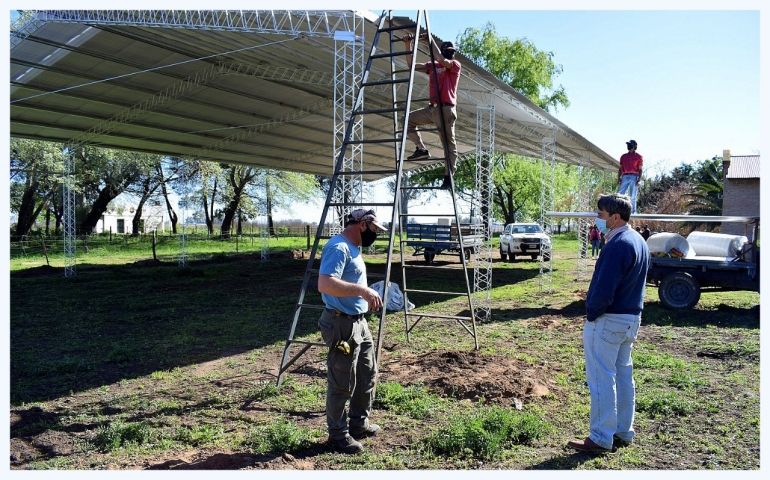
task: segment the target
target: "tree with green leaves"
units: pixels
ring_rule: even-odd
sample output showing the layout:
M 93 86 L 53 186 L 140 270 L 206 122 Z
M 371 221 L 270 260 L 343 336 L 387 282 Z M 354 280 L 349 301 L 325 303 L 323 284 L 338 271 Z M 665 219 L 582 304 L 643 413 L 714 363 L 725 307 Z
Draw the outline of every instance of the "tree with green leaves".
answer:
M 28 235 L 40 213 L 44 209 L 51 211 L 57 203 L 56 195 L 61 195 L 62 172 L 64 163 L 62 145 L 47 142 L 25 139 L 11 138 L 10 147 L 10 202 L 11 210 L 17 214 L 17 219 L 15 231 L 15 235 Z
M 141 179 L 143 172 L 147 172 L 157 160 L 157 155 L 135 152 L 107 149 L 91 146 L 77 148 L 74 154 L 76 163 L 77 183 L 85 203 L 85 214 L 83 219 L 79 224 L 78 231 L 82 233 L 88 233 L 92 232 L 112 201 Z
M 554 86 L 553 78 L 562 73 L 562 66 L 554 62 L 554 53 L 541 51 L 529 39 L 523 38 L 513 40 L 499 36 L 493 23 L 489 22 L 482 29 L 468 28 L 458 37 L 459 51 L 475 63 L 488 71 L 542 108 L 547 111 L 568 107 L 570 103 L 563 85 Z
M 717 216 L 722 215 L 724 185 L 722 180 L 723 176 L 723 171 L 722 158 L 715 157 L 710 160 L 706 160 L 700 163 L 696 178 L 698 182 L 695 186 L 692 192 L 684 195 L 687 199 L 686 205 L 689 214 L 698 215 L 710 215 Z M 720 226 L 718 223 L 710 222 L 687 222 L 686 225 L 694 230 L 703 224 L 710 232 Z

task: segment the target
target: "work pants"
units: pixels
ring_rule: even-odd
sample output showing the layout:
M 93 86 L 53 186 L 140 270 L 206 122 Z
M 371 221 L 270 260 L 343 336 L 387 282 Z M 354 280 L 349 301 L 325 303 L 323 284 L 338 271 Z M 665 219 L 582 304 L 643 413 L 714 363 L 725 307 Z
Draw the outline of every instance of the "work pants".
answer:
M 368 427 L 368 418 L 371 412 L 373 390 L 377 369 L 374 356 L 373 338 L 365 318 L 355 319 L 336 315 L 325 309 L 318 323 L 325 344 L 329 347 L 327 359 L 327 382 L 326 415 L 330 440 L 344 439 L 351 427 L 360 430 Z M 335 347 L 340 339 L 346 341 L 350 348 L 350 353 L 344 353 Z M 349 401 L 349 407 L 347 413 L 345 407 Z

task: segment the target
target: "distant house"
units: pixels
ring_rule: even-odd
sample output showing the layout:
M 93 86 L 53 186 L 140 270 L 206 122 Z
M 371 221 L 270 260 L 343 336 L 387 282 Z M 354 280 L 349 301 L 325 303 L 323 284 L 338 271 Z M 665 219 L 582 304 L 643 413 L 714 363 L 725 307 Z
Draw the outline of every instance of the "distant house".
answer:
M 759 216 L 760 212 L 760 155 L 731 156 L 729 150 L 723 150 L 723 204 L 722 215 L 727 216 Z M 750 238 L 751 232 L 748 226 L 740 223 L 730 223 L 724 222 L 722 226 L 722 233 L 738 235 L 744 235 Z
M 105 212 L 97 224 L 94 229 L 94 233 L 107 233 L 111 231 L 114 234 L 132 234 L 132 224 L 135 213 L 135 207 L 131 206 L 125 208 L 122 212 L 112 211 Z M 146 204 L 143 208 L 138 233 L 149 233 L 155 230 L 159 233 L 165 232 L 164 213 L 164 209 L 158 201 L 152 204 Z

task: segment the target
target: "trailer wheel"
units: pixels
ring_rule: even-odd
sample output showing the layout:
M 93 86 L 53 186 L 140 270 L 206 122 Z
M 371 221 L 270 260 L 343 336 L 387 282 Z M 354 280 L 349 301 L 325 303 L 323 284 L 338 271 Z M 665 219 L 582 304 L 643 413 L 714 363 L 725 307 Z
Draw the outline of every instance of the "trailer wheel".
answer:
M 464 248 L 464 254 L 465 260 L 466 262 L 471 260 L 472 250 L 474 249 L 470 248 L 466 248 L 465 250 Z
M 508 256 L 503 250 L 501 246 L 500 251 L 500 257 L 502 261 L 506 261 L 508 257 Z
M 673 309 L 688 309 L 693 307 L 699 300 L 701 293 L 699 283 L 690 274 L 682 272 L 676 272 L 668 275 L 660 282 L 658 292 L 661 302 L 667 307 Z
M 425 253 L 424 256 L 425 262 L 428 264 L 432 264 L 434 260 L 435 254 L 436 253 Z

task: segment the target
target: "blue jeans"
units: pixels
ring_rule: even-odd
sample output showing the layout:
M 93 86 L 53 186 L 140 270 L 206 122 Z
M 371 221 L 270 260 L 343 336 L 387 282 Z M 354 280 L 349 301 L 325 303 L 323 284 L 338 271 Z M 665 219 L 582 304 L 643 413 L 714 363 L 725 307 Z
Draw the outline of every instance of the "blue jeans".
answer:
M 604 448 L 612 448 L 614 434 L 625 441 L 632 441 L 634 434 L 633 426 L 635 405 L 635 384 L 633 378 L 633 365 L 631 357 L 632 346 L 636 340 L 641 320 L 641 315 L 618 314 L 604 314 L 592 322 L 586 321 L 583 334 L 583 339 L 587 381 L 590 393 L 590 440 Z
M 368 427 L 372 404 L 374 383 L 377 372 L 377 367 L 374 356 L 373 338 L 365 318 L 355 321 L 348 318 L 336 316 L 325 309 L 318 322 L 324 342 L 329 347 L 327 359 L 327 389 L 326 406 L 327 426 L 330 439 L 335 440 L 343 439 L 348 434 L 349 428 L 364 429 Z M 350 353 L 342 353 L 335 346 L 340 339 L 349 343 Z M 345 404 L 350 404 L 347 413 Z
M 638 188 L 637 184 L 639 180 L 639 176 L 635 174 L 623 174 L 621 178 L 617 193 L 626 194 L 631 197 L 632 209 L 633 214 L 637 213 L 636 208 L 636 200 L 637 196 Z M 626 193 L 629 189 L 631 193 Z
M 600 240 L 598 239 L 596 240 L 591 240 L 592 250 L 591 256 L 593 257 L 599 252 L 600 248 Z

